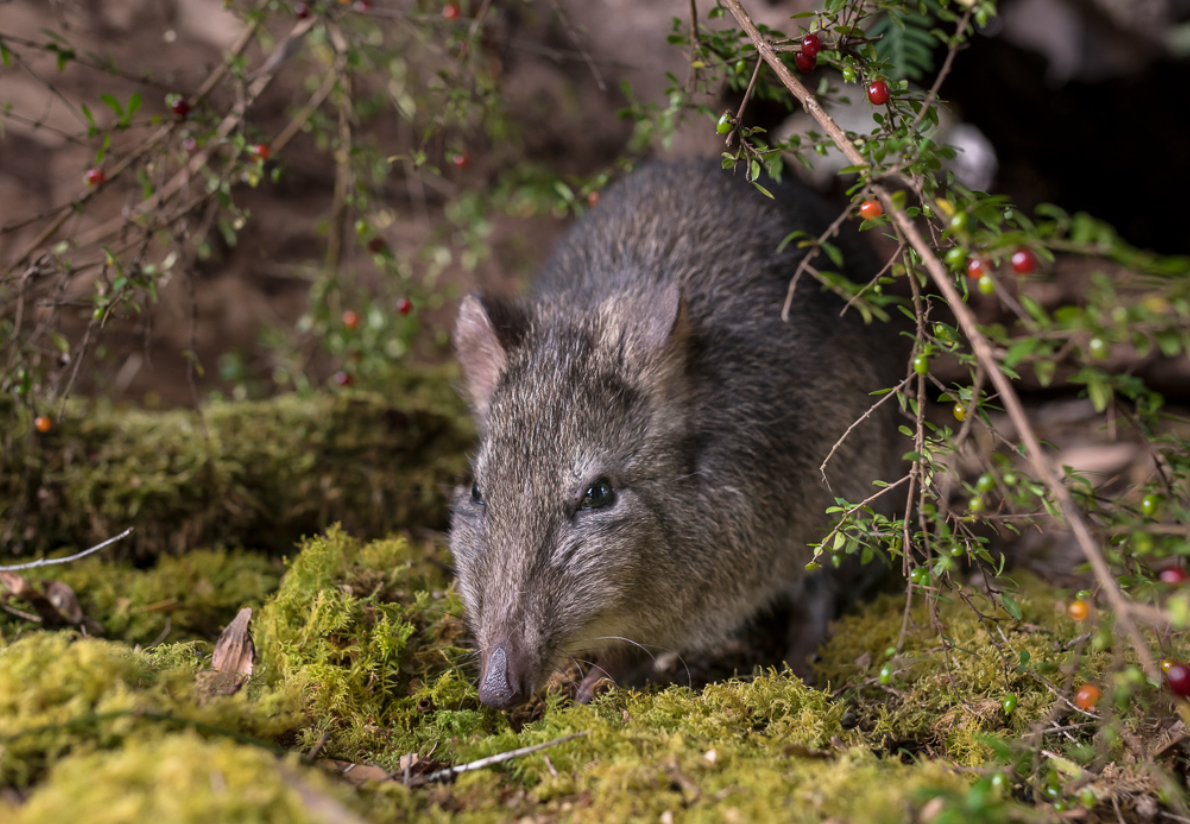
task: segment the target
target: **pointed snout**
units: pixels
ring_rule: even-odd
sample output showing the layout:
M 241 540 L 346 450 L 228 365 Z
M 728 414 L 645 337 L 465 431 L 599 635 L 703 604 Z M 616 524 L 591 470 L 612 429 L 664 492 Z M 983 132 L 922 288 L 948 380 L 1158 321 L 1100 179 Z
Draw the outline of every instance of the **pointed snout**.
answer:
M 525 702 L 531 697 L 535 686 L 536 675 L 524 650 L 506 641 L 497 644 L 482 656 L 479 686 L 479 697 L 482 703 L 496 709 L 509 709 Z

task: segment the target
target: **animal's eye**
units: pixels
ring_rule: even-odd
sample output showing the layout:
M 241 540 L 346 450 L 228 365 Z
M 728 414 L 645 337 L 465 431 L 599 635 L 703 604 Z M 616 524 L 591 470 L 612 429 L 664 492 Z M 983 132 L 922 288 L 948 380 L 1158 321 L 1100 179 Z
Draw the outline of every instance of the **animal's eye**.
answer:
M 587 490 L 580 504 L 580 509 L 587 510 L 607 507 L 615 503 L 616 493 L 606 480 L 600 479 L 592 484 Z
M 485 503 L 482 495 L 477 483 L 473 483 L 471 493 L 471 497 L 474 503 L 481 506 Z

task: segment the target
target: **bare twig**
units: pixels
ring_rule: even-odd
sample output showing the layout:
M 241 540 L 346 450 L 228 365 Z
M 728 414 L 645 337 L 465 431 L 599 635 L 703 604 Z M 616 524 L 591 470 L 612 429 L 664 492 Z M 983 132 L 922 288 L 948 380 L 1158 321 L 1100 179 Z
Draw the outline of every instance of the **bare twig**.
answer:
M 551 4 L 575 46 L 587 64 L 595 80 L 600 91 L 607 92 L 607 87 L 595 62 L 586 48 L 578 32 L 572 24 L 557 0 L 550 0 Z
M 874 404 L 861 416 L 853 422 L 835 443 L 820 466 L 820 473 L 829 490 L 829 483 L 826 476 L 826 467 L 837 450 L 854 429 L 890 398 L 896 396 L 907 379 L 903 379 Z
M 14 565 L 0 566 L 0 571 L 17 571 L 71 562 L 87 556 L 99 551 L 131 534 L 134 530 L 130 527 L 118 535 L 108 539 L 88 549 L 74 555 L 62 558 L 41 559 L 37 561 Z
M 425 780 L 431 782 L 446 780 L 465 772 L 484 768 L 525 755 L 558 745 L 588 735 L 587 730 L 555 739 L 550 741 L 502 753 L 484 758 L 465 764 L 443 769 L 430 774 Z

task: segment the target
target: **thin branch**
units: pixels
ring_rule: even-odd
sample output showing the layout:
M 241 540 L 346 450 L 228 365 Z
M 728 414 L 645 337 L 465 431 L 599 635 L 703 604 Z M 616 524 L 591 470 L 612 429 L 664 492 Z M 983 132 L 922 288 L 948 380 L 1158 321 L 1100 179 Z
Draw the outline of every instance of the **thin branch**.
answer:
M 861 416 L 853 422 L 835 443 L 820 466 L 820 472 L 829 490 L 829 483 L 826 477 L 826 467 L 837 450 L 854 429 L 890 398 L 896 396 L 900 391 L 907 379 L 903 379 L 874 404 Z
M 45 566 L 67 563 L 80 559 L 101 550 L 131 534 L 135 530 L 131 527 L 118 535 L 108 539 L 101 543 L 74 555 L 62 558 L 41 559 L 37 561 L 14 565 L 0 566 L 0 571 L 9 572 L 37 568 Z
M 469 763 L 443 769 L 430 774 L 425 780 L 431 782 L 446 780 L 465 772 L 484 768 L 525 755 L 558 745 L 588 735 L 588 731 L 583 731 L 546 742 L 509 751 L 477 760 Z

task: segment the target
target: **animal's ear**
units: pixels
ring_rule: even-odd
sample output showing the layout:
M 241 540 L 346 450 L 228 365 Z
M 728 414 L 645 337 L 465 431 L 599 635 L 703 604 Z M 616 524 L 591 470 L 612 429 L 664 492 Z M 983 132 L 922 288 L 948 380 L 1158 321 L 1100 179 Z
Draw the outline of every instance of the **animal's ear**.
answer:
M 634 305 L 628 309 L 629 324 L 625 330 L 625 354 L 642 368 L 662 366 L 684 360 L 685 345 L 688 337 L 688 315 L 687 302 L 680 286 L 671 283 L 658 294 L 648 295 L 643 298 L 633 298 Z
M 490 399 L 507 364 L 509 349 L 521 339 L 528 321 L 523 312 L 513 305 L 484 299 L 474 293 L 464 298 L 460 306 L 454 333 L 454 343 L 466 380 L 468 394 L 477 417 L 482 421 L 486 418 Z
M 682 397 L 689 344 L 689 325 L 687 301 L 680 287 L 673 283 L 661 289 L 640 294 L 620 294 L 606 301 L 601 308 L 607 328 L 619 330 L 616 334 L 621 357 L 643 389 L 664 398 Z

